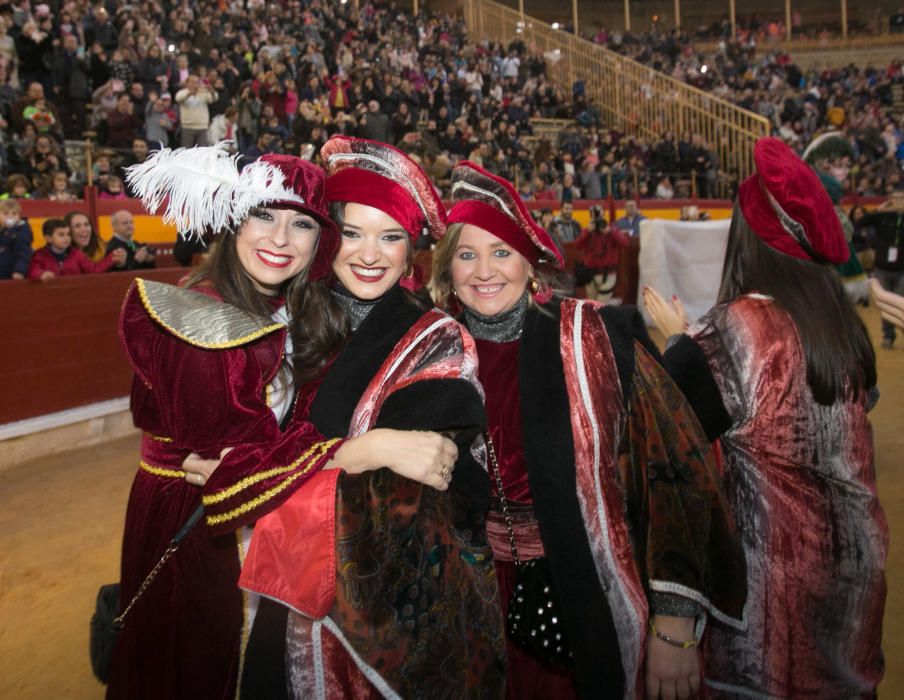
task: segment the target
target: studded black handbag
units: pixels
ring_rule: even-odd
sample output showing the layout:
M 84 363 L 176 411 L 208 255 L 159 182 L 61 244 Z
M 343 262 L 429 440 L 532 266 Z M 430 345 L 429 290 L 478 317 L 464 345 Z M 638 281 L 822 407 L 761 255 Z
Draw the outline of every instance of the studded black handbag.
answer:
M 546 557 L 522 561 L 519 556 L 510 514 L 503 488 L 501 474 L 491 440 L 486 433 L 485 438 L 490 464 L 496 480 L 500 505 L 507 529 L 516 573 L 514 589 L 509 603 L 506 621 L 506 632 L 508 639 L 525 649 L 533 656 L 544 663 L 563 668 L 569 668 L 573 661 L 573 654 L 567 638 L 561 614 L 561 608 L 557 602 L 548 561 Z

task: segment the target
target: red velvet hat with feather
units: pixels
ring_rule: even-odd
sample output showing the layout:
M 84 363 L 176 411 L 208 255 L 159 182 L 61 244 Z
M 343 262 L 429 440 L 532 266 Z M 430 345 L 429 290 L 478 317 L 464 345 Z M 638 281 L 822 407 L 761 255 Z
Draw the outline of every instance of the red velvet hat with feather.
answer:
M 294 208 L 316 219 L 321 227 L 317 251 L 308 273 L 309 279 L 321 279 L 330 274 L 332 261 L 338 244 L 338 231 L 330 216 L 325 191 L 325 177 L 321 168 L 300 158 L 284 155 L 267 154 L 239 170 L 238 157 L 229 153 L 224 143 L 214 146 L 172 150 L 161 148 L 141 163 L 127 169 L 126 178 L 148 211 L 154 213 L 163 208 L 163 221 L 175 225 L 180 235 L 186 238 L 237 231 L 256 207 Z

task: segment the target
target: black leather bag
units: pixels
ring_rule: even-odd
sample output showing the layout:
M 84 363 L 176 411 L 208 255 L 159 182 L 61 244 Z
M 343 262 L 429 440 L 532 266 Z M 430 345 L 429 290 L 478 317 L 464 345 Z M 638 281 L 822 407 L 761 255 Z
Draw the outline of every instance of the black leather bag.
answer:
M 512 522 L 503 488 L 501 475 L 492 443 L 487 433 L 485 437 L 489 459 L 496 481 L 500 504 L 508 532 L 516 572 L 515 585 L 509 604 L 506 622 L 506 632 L 508 639 L 525 649 L 533 656 L 546 664 L 563 668 L 570 668 L 573 662 L 573 653 L 567 639 L 561 614 L 561 609 L 557 601 L 547 557 L 521 562 L 518 552 Z
M 102 585 L 98 592 L 94 614 L 91 619 L 90 626 L 90 653 L 92 670 L 96 678 L 106 685 L 109 679 L 109 668 L 115 643 L 123 624 L 116 620 L 119 606 L 120 583 Z
M 98 680 L 105 684 L 109 681 L 110 664 L 116 641 L 125 624 L 126 617 L 169 558 L 176 552 L 180 544 L 203 515 L 203 506 L 199 506 L 172 539 L 158 562 L 148 574 L 122 613 L 117 616 L 119 608 L 121 588 L 119 583 L 106 584 L 100 587 L 96 600 L 95 612 L 91 619 L 89 627 L 90 631 L 89 652 L 93 673 Z

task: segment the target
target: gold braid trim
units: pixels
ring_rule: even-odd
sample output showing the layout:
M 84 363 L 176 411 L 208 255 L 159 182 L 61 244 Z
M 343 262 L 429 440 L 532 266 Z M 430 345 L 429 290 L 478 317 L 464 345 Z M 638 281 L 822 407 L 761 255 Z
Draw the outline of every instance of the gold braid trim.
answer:
M 317 450 L 322 450 L 317 458 L 334 445 L 339 438 L 316 443 L 291 464 L 287 466 L 274 468 L 254 474 L 241 480 L 235 484 L 223 490 L 213 494 L 203 496 L 202 501 L 203 505 L 208 506 L 221 502 L 264 480 L 293 470 L 303 463 Z
M 165 443 L 172 443 L 174 439 L 170 437 L 158 436 L 144 431 L 144 435 L 153 440 L 158 442 Z
M 168 469 L 151 465 L 142 460 L 139 463 L 139 468 L 155 476 L 161 477 L 176 478 L 180 479 L 185 477 L 186 473 L 185 471 Z
M 319 451 L 302 470 L 291 475 L 278 485 L 266 491 L 259 496 L 226 513 L 206 517 L 208 525 L 213 526 L 236 518 L 253 510 L 288 488 L 294 481 L 310 472 L 319 460 L 337 440 L 319 443 Z
M 162 319 L 160 315 L 153 306 L 147 291 L 144 278 L 135 278 L 135 285 L 142 303 L 145 309 L 152 319 L 174 336 L 194 346 L 206 349 L 228 349 L 241 346 L 275 331 L 285 328 L 284 324 L 278 323 L 267 325 L 257 329 L 238 338 L 234 338 L 221 342 L 206 342 L 186 335 Z
M 247 590 L 241 588 L 242 600 L 242 629 L 240 647 L 239 668 L 237 677 L 241 680 L 244 666 L 244 659 L 250 634 L 249 604 L 249 594 Z M 240 565 L 244 564 L 246 553 L 243 541 L 242 528 L 236 531 L 237 545 Z M 240 688 L 237 688 L 235 698 L 239 700 L 240 696 Z

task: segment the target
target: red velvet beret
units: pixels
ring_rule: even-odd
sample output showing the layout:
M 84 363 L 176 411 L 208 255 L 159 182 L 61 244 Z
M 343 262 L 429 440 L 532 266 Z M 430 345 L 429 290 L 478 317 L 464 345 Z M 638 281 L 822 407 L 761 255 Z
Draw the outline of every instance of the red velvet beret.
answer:
M 741 211 L 748 225 L 771 248 L 796 258 L 824 263 L 841 264 L 849 258 L 849 251 L 840 221 L 828 194 L 813 170 L 779 139 L 769 137 L 757 142 L 754 152 L 756 172 L 741 183 L 738 198 Z
M 331 266 L 337 250 L 339 240 L 337 227 L 329 216 L 329 205 L 326 194 L 326 177 L 322 168 L 306 160 L 294 156 L 278 154 L 264 154 L 259 160 L 279 169 L 284 177 L 283 186 L 302 200 L 304 205 L 292 200 L 270 202 L 270 206 L 285 206 L 301 211 L 315 218 L 322 225 L 316 253 L 308 274 L 309 279 L 323 279 L 331 273 Z
M 419 165 L 403 152 L 385 143 L 343 136 L 337 136 L 328 140 L 321 149 L 321 158 L 327 169 L 327 197 L 330 202 L 355 202 L 379 209 L 397 221 L 415 241 L 423 232 L 438 240 L 444 234 L 446 223 L 445 209 L 431 182 Z
M 452 197 L 454 203 L 449 214 L 448 223 L 469 223 L 491 233 L 507 243 L 526 258 L 536 267 L 544 267 L 560 270 L 564 267 L 563 257 L 548 232 L 535 223 L 523 201 L 511 184 L 505 180 L 484 170 L 481 166 L 469 161 L 462 161 L 452 171 Z

